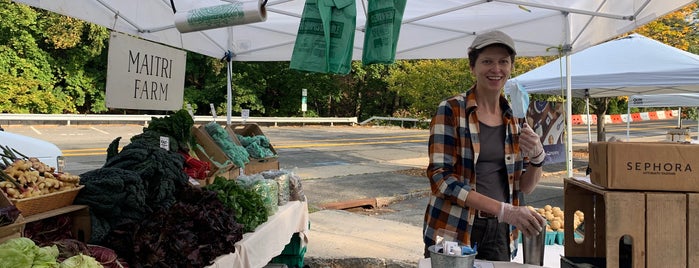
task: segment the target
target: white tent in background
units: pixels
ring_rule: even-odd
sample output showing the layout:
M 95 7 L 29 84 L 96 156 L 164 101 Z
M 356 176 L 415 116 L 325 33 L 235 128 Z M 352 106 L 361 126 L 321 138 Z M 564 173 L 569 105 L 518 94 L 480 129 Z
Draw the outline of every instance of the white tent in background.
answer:
M 633 30 L 662 16 L 695 2 L 695 0 L 627 0 L 623 1 L 591 0 L 459 0 L 440 1 L 407 0 L 396 50 L 396 59 L 446 59 L 466 57 L 466 48 L 477 34 L 493 30 L 501 30 L 514 38 L 519 56 L 568 55 Z M 230 50 L 233 61 L 290 61 L 305 0 L 266 0 L 267 20 L 262 22 L 181 34 L 174 26 L 174 9 L 181 11 L 229 3 L 230 1 L 206 0 L 14 0 L 22 3 L 104 26 L 110 29 L 174 47 L 218 58 L 224 57 Z M 363 45 L 368 0 L 356 0 L 357 13 L 353 57 L 361 60 Z M 567 136 L 567 174 L 572 177 L 572 136 Z M 569 79 L 564 88 L 571 90 Z M 228 117 L 231 117 L 229 93 Z M 570 111 L 570 93 L 566 109 Z M 571 121 L 572 114 L 567 113 L 567 122 Z M 572 132 L 572 126 L 567 124 L 568 133 Z M 232 67 L 229 61 L 229 74 Z
M 684 51 L 638 34 L 631 35 L 610 41 L 585 49 L 570 56 L 572 64 L 571 79 L 572 92 L 574 96 L 583 97 L 602 97 L 625 96 L 637 94 L 658 94 L 699 92 L 699 55 Z M 560 58 L 509 80 L 508 83 L 519 83 L 528 93 L 537 94 L 562 94 L 562 80 L 566 77 L 567 71 L 562 68 L 566 63 L 566 58 Z
M 560 58 L 509 80 L 508 84 L 518 84 L 529 93 L 573 96 L 582 97 L 602 97 L 625 96 L 636 94 L 658 94 L 699 92 L 699 56 L 676 48 L 638 34 L 633 34 L 584 49 L 569 56 Z M 588 120 L 588 139 L 591 139 L 590 120 Z M 566 66 L 571 63 L 570 72 Z M 568 89 L 571 93 L 566 93 L 563 89 Z M 567 107 L 569 116 L 571 107 Z M 572 131 L 569 127 L 568 134 Z
M 628 110 L 627 114 L 630 114 L 630 107 L 679 107 L 678 123 L 678 127 L 682 128 L 681 119 L 681 107 L 695 107 L 695 109 L 699 109 L 699 93 L 688 93 L 686 94 L 664 94 L 642 95 L 635 95 L 629 96 L 628 105 Z M 630 120 L 627 120 L 627 142 L 629 138 L 629 124 Z M 697 140 L 699 140 L 699 119 L 698 122 L 698 135 Z

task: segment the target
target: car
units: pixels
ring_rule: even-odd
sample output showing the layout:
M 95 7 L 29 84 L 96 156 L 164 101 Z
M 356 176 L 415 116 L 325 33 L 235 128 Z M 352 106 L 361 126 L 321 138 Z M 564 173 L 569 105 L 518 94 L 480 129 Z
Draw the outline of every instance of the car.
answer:
M 61 150 L 53 143 L 43 140 L 6 131 L 0 126 L 0 144 L 4 148 L 16 151 L 27 157 L 35 157 L 45 164 L 56 169 L 56 172 L 63 172 L 65 165 L 65 160 Z M 0 154 L 5 154 L 7 153 L 0 149 Z M 17 153 L 13 152 L 14 154 L 19 156 Z M 4 155 L 3 158 L 8 159 Z

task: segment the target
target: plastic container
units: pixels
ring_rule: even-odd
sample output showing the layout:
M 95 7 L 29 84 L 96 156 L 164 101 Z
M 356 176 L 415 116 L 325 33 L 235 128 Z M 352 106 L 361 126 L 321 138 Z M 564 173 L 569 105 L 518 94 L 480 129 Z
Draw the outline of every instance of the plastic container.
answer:
M 434 245 L 428 247 L 430 254 L 431 268 L 474 268 L 475 258 L 477 253 L 466 255 L 450 254 L 446 254 L 440 253 L 436 250 Z

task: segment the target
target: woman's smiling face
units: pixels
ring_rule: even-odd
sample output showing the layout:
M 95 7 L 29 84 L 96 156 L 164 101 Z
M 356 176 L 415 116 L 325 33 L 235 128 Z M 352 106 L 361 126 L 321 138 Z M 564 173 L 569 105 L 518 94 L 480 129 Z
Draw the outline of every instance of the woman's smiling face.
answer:
M 513 67 L 511 56 L 506 48 L 501 46 L 488 46 L 481 51 L 471 71 L 476 77 L 477 87 L 487 91 L 494 91 L 498 92 L 502 89 L 509 78 Z

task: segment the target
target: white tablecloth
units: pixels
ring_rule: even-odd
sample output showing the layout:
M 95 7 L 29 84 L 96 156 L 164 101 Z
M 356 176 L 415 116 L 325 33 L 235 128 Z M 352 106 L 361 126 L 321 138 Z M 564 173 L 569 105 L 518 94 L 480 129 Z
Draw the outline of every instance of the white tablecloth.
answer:
M 307 243 L 307 236 L 309 219 L 308 206 L 306 202 L 292 201 L 283 206 L 280 206 L 277 212 L 273 215 L 264 223 L 257 227 L 254 232 L 246 233 L 243 235 L 243 239 L 235 244 L 235 252 L 225 255 L 219 256 L 212 265 L 206 267 L 215 268 L 229 268 L 233 267 L 250 268 L 265 267 L 273 257 L 278 256 L 289 242 L 294 233 L 300 233 L 302 242 Z

